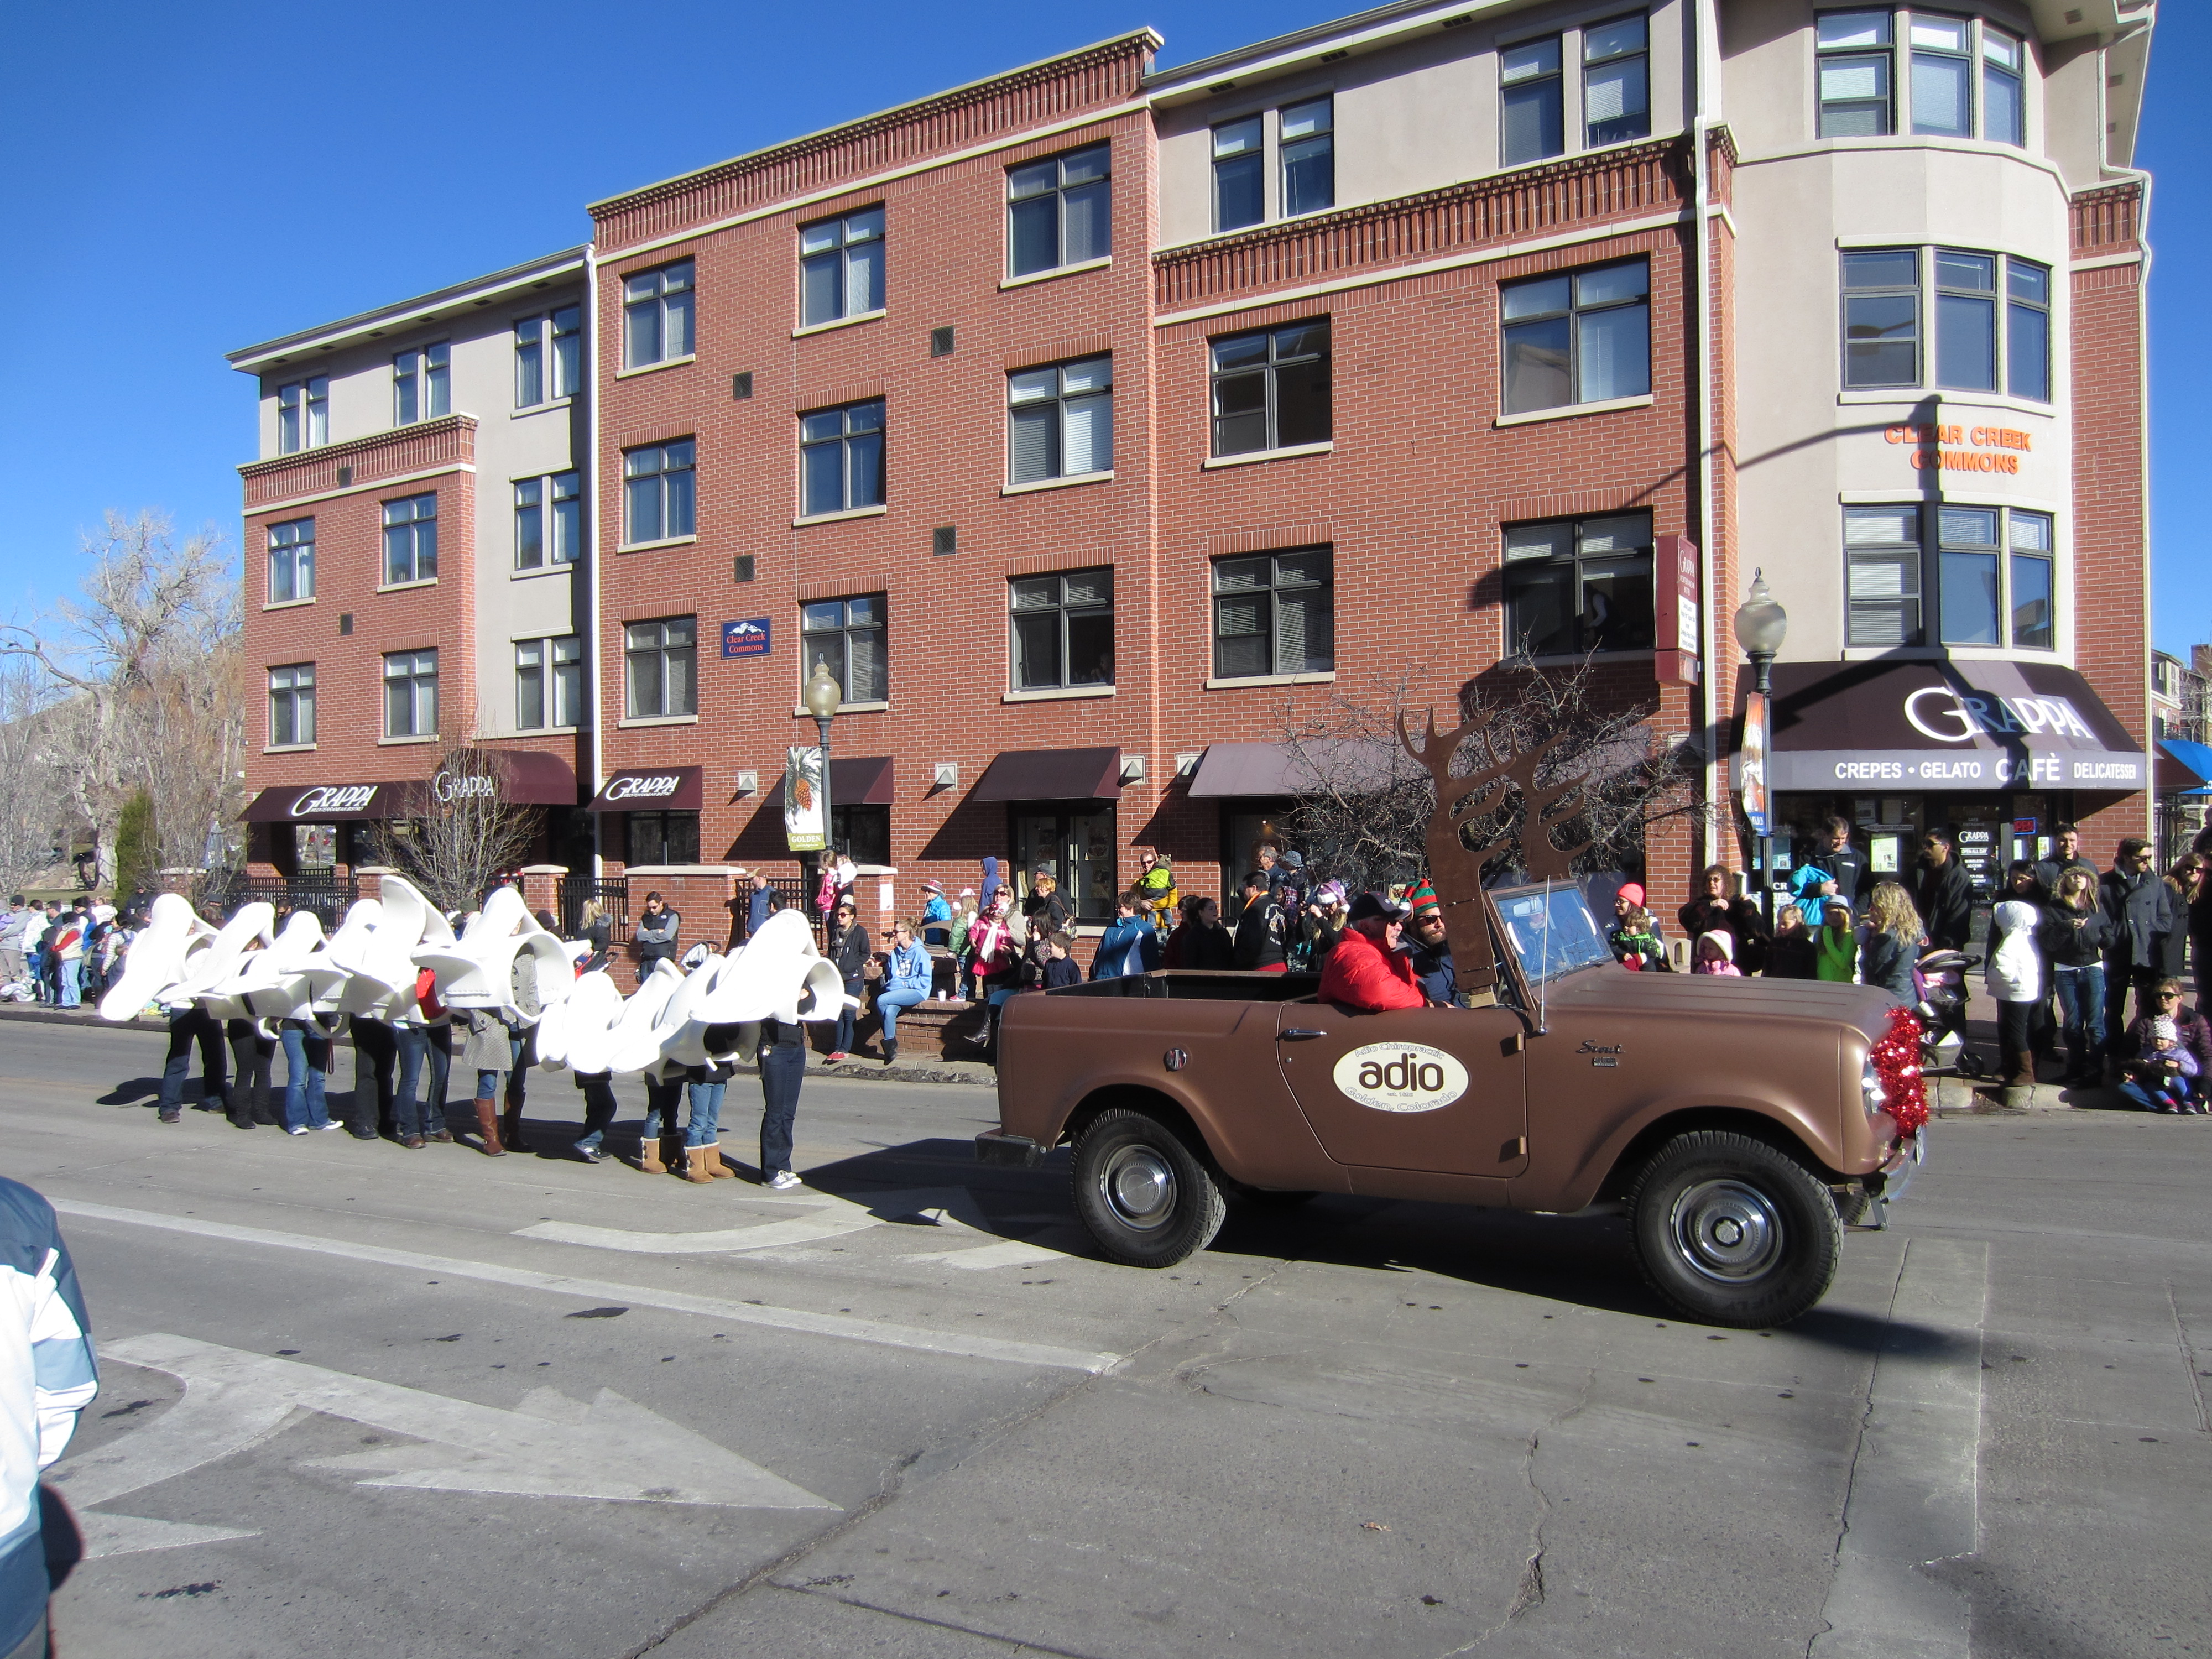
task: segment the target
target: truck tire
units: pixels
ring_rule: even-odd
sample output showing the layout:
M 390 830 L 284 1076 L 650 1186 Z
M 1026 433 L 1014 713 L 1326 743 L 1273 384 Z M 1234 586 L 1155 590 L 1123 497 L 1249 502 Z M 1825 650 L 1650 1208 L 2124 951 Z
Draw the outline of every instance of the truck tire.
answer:
M 1630 1195 L 1630 1224 L 1639 1267 L 1650 1287 L 1677 1313 L 1698 1322 L 1741 1328 L 1763 1328 L 1786 1323 L 1807 1311 L 1827 1292 L 1840 1261 L 1842 1231 L 1834 1199 L 1823 1182 L 1787 1154 L 1760 1140 L 1729 1131 L 1698 1131 L 1679 1135 L 1662 1146 L 1638 1175 Z
M 1179 1264 L 1212 1243 L 1226 1218 L 1224 1195 L 1206 1158 L 1174 1129 L 1142 1112 L 1114 1108 L 1102 1113 L 1085 1127 L 1073 1147 L 1072 1187 L 1074 1206 L 1091 1235 L 1108 1256 L 1126 1265 L 1158 1269 Z

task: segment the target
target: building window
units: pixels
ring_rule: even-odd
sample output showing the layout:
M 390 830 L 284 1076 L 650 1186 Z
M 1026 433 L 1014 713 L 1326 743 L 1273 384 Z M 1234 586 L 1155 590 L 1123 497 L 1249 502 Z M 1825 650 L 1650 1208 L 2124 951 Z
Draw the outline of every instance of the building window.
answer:
M 1910 18 L 1911 74 L 1912 131 L 1915 135 L 1969 137 L 1973 134 L 1972 78 L 1970 52 L 1971 24 L 1967 20 L 1914 13 Z
M 1501 295 L 1504 413 L 1514 414 L 1650 393 L 1649 260 L 1640 258 L 1585 270 L 1502 286 Z
M 1819 136 L 1824 138 L 1886 136 L 1893 131 L 1891 81 L 1893 65 L 1891 15 L 1886 11 L 1825 13 L 1817 18 L 1819 96 Z
M 308 599 L 314 597 L 314 554 L 315 520 L 307 518 L 270 526 L 268 535 L 269 565 L 266 603 L 277 604 Z
M 623 286 L 624 331 L 623 364 L 628 369 L 691 356 L 694 349 L 694 262 L 689 259 L 626 276 Z
M 1844 523 L 1848 619 L 1847 644 L 1856 647 L 1897 647 L 1919 644 L 1922 640 L 1919 509 L 1913 506 L 1845 508 Z
M 571 305 L 545 315 L 520 319 L 514 325 L 515 356 L 515 403 L 519 409 L 571 397 L 580 388 L 580 308 Z
M 404 425 L 446 416 L 450 411 L 450 348 L 447 343 L 441 343 L 398 353 L 393 358 L 394 425 Z
M 804 415 L 801 418 L 802 516 L 816 516 L 884 504 L 885 404 L 879 399 Z
M 1967 250 L 1933 249 L 1935 345 L 1932 385 L 1950 389 L 2002 391 L 2039 401 L 2050 400 L 2050 268 L 2034 262 Z M 1913 387 L 1923 384 L 1921 250 L 1905 248 L 1845 252 L 1840 257 L 1845 387 Z M 2005 299 L 2001 315 L 1998 297 L 2001 264 Z
M 582 658 L 580 637 L 572 635 L 521 641 L 516 643 L 516 726 L 521 730 L 576 726 L 581 724 L 582 693 Z
M 438 728 L 438 651 L 430 649 L 387 654 L 384 657 L 385 736 L 390 739 L 434 736 Z
M 689 438 L 624 451 L 625 542 L 635 545 L 696 534 L 696 445 Z
M 1015 484 L 1110 471 L 1113 466 L 1112 402 L 1112 358 L 1102 356 L 1066 364 L 1014 373 L 1009 375 L 1009 481 Z
M 1014 690 L 1030 690 L 1111 685 L 1114 682 L 1113 614 L 1113 571 L 1109 567 L 1066 574 L 1014 579 L 1010 585 Z
M 580 472 L 572 471 L 538 478 L 519 480 L 514 483 L 514 525 L 516 568 L 527 569 L 573 562 L 580 556 L 582 531 Z
M 1983 52 L 1983 101 L 1984 137 L 1988 140 L 2018 146 L 2025 143 L 2023 77 L 2024 50 L 2022 41 L 1985 23 L 1981 26 Z
M 437 495 L 430 493 L 383 503 L 384 586 L 393 586 L 435 579 L 437 573 Z
M 1101 143 L 1008 170 L 1008 237 L 1010 275 L 1018 276 L 1108 257 L 1111 251 L 1110 144 Z
M 1265 117 L 1254 115 L 1214 127 L 1212 131 L 1216 232 L 1228 232 L 1261 222 L 1265 219 Z
M 690 865 L 697 863 L 699 856 L 699 814 L 695 811 L 663 811 L 624 814 L 626 863 L 631 866 Z
M 281 386 L 278 394 L 278 453 L 289 454 L 329 443 L 328 410 L 328 377 L 316 377 Z
M 885 599 L 881 593 L 854 598 L 808 603 L 802 606 L 802 653 L 799 666 L 801 677 L 811 675 L 817 662 L 825 663 L 841 687 L 847 702 L 882 702 L 888 700 L 885 640 Z
M 1284 107 L 1279 114 L 1283 212 L 1285 218 L 1326 210 L 1334 206 L 1333 99 L 1326 96 Z
M 1035 872 L 1043 871 L 1055 877 L 1059 895 L 1068 903 L 1078 923 L 1106 923 L 1114 920 L 1118 898 L 1116 811 L 1111 805 L 1070 802 L 1060 804 L 1025 804 L 1010 808 L 1008 817 L 1015 883 L 1026 898 Z
M 696 714 L 696 617 L 684 617 L 630 623 L 625 630 L 626 707 L 628 718 L 644 719 Z
M 1333 551 L 1323 547 L 1219 560 L 1213 564 L 1213 673 L 1221 678 L 1334 672 Z
M 1213 454 L 1225 456 L 1328 441 L 1332 437 L 1331 325 L 1325 318 L 1218 338 L 1211 343 Z
M 316 742 L 314 706 L 314 665 L 309 663 L 273 668 L 269 674 L 269 741 L 271 747 L 312 745 Z
M 1646 17 L 1639 14 L 1589 25 L 1582 31 L 1586 147 L 1594 148 L 1648 137 L 1650 132 Z
M 884 210 L 878 207 L 800 227 L 802 326 L 811 326 L 884 309 Z
M 1932 557 L 1936 605 L 1934 641 L 1941 645 L 2049 650 L 2056 646 L 2054 525 L 2049 514 L 1992 507 L 1903 505 L 1844 508 L 1849 646 L 1877 648 L 1921 645 L 1929 638 L 1923 614 L 1923 568 Z M 1923 546 L 1923 522 L 1933 520 L 1935 546 Z
M 1565 153 L 1561 38 L 1555 35 L 1506 46 L 1500 49 L 1501 154 L 1503 164 L 1509 167 L 1539 161 Z
M 1649 514 L 1635 514 L 1506 527 L 1504 550 L 1508 655 L 1541 656 L 1650 649 L 1654 642 L 1651 521 Z

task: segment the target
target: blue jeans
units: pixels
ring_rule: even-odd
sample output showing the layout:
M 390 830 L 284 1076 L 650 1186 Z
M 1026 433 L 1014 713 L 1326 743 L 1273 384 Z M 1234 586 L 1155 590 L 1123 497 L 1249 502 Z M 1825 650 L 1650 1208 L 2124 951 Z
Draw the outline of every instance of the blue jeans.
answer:
M 758 1066 L 764 1106 L 760 1134 L 760 1170 L 763 1179 L 790 1169 L 796 1108 L 805 1073 L 805 1045 L 796 1038 L 795 1028 L 785 1027 L 793 1032 L 793 1040 L 763 1041 L 758 1050 Z
M 842 1011 L 836 1023 L 833 1051 L 839 1053 L 850 1053 L 854 1043 L 858 1009 L 846 1006 Z M 844 980 L 844 990 L 848 995 L 857 998 L 861 994 L 863 982 L 859 978 Z
M 2104 966 L 2098 963 L 2079 968 L 2057 967 L 2053 977 L 2060 1019 L 2069 1044 L 2083 1043 L 2088 1058 L 2101 1057 L 2106 1045 L 2105 1025 L 2106 994 Z
M 900 988 L 878 992 L 875 1003 L 882 1022 L 882 1037 L 886 1043 L 896 1040 L 896 1017 L 901 1011 L 913 1007 L 926 1000 L 928 994 L 927 987 L 908 987 Z
M 647 1107 L 640 1139 L 648 1147 L 665 1133 L 677 1133 L 679 1107 L 683 1097 L 684 1080 L 680 1076 L 664 1080 L 647 1076 L 646 1082 Z
M 2130 1078 L 2123 1080 L 2119 1085 L 2119 1092 L 2134 1105 L 2147 1111 L 2172 1111 L 2188 1099 L 2187 1079 L 2178 1079 L 2172 1084 L 2154 1092 L 2136 1079 Z
M 576 1078 L 576 1085 L 584 1092 L 586 1109 L 584 1133 L 574 1144 L 578 1149 L 596 1149 L 601 1145 L 605 1131 L 617 1115 L 618 1107 L 610 1073 L 599 1073 Z
M 396 1132 L 400 1135 L 447 1133 L 446 1103 L 451 1060 L 449 1027 L 428 1028 L 403 1024 L 392 1028 L 398 1051 L 398 1077 L 395 1091 L 394 1113 Z M 417 1089 L 427 1083 L 418 1105 Z
M 317 1130 L 327 1127 L 326 1076 L 331 1048 L 330 1039 L 307 1029 L 300 1021 L 283 1021 L 278 1030 L 288 1067 L 284 1101 L 284 1124 L 289 1128 L 301 1127 Z
M 58 963 L 57 971 L 59 1007 L 74 1008 L 81 1006 L 82 982 L 81 975 L 82 965 L 82 958 L 63 958 Z
M 719 1115 L 727 1086 L 725 1080 L 705 1082 L 692 1081 L 689 1086 L 689 1116 L 684 1143 L 687 1148 L 698 1148 L 719 1144 Z

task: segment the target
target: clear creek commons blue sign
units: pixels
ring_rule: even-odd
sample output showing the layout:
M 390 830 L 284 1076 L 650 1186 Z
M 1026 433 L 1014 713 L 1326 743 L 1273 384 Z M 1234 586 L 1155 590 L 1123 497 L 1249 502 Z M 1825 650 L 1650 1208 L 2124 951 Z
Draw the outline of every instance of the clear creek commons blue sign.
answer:
M 769 656 L 771 648 L 771 617 L 763 617 L 726 623 L 721 627 L 721 655 L 726 659 L 755 658 Z

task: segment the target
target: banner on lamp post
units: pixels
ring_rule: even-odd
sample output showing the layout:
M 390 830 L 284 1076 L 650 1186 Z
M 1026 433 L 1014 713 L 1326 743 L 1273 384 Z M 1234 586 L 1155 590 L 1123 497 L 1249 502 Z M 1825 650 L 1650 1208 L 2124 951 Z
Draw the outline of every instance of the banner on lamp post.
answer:
M 783 805 L 787 848 L 793 852 L 818 852 L 825 849 L 828 841 L 823 792 L 823 750 L 819 747 L 791 746 L 787 750 Z
M 1755 691 L 1747 694 L 1742 735 L 1738 757 L 1738 777 L 1742 808 L 1754 834 L 1765 837 L 1771 833 L 1771 799 L 1769 783 L 1770 717 L 1767 696 Z

